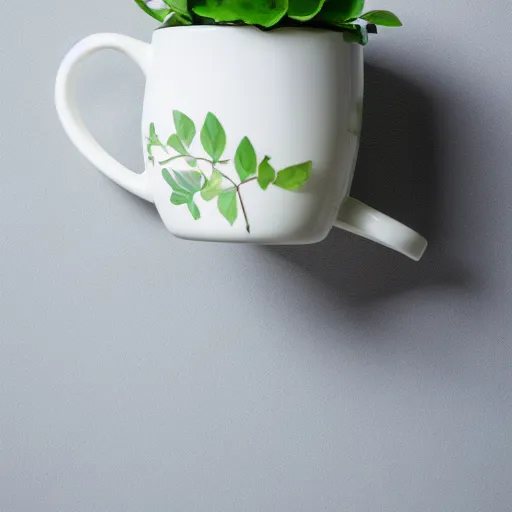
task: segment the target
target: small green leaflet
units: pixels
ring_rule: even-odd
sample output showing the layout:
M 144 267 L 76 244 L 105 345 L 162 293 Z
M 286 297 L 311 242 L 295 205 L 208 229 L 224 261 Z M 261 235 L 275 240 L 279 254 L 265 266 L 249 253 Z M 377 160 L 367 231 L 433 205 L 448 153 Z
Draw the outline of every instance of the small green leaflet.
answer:
M 174 12 L 180 15 L 184 16 L 189 17 L 188 7 L 187 2 L 187 0 L 164 0 L 164 1 L 172 10 Z
M 307 21 L 315 17 L 321 10 L 326 0 L 289 0 L 289 5 L 287 15 L 291 18 L 300 21 Z
M 289 191 L 298 190 L 306 183 L 310 176 L 312 168 L 312 162 L 308 161 L 303 163 L 286 168 L 278 172 L 274 185 Z
M 218 208 L 220 212 L 226 219 L 232 226 L 236 220 L 238 215 L 238 211 L 236 190 L 233 188 L 222 192 L 218 198 Z
M 224 191 L 219 187 L 221 187 L 223 178 L 221 174 L 218 171 L 214 170 L 210 178 L 206 182 L 205 186 L 201 191 L 201 196 L 204 200 L 209 201 L 220 195 Z
M 288 6 L 288 0 L 251 0 L 247 1 L 233 0 L 196 0 L 193 11 L 200 16 L 213 19 L 217 22 L 234 22 L 239 21 L 249 25 L 257 25 L 265 27 L 271 27 L 280 21 L 286 13 Z
M 167 141 L 167 145 L 174 149 L 177 152 L 185 157 L 184 159 L 190 167 L 197 167 L 197 162 L 194 158 L 190 156 L 188 151 L 184 146 L 181 139 L 179 138 L 177 134 L 172 134 Z M 161 162 L 159 163 L 168 163 L 166 162 Z
M 392 27 L 398 27 L 402 26 L 401 20 L 393 13 L 389 11 L 379 10 L 375 10 L 366 13 L 360 18 L 369 22 L 376 25 Z
M 207 154 L 212 158 L 214 163 L 217 163 L 225 150 L 226 142 L 226 134 L 222 126 L 215 115 L 211 113 L 208 113 L 201 131 L 200 137 L 202 145 Z
M 331 0 L 326 2 L 322 10 L 317 16 L 319 20 L 330 22 L 338 25 L 346 21 L 359 18 L 364 8 L 364 0 Z
M 270 157 L 266 156 L 265 157 L 260 164 L 258 168 L 258 182 L 260 186 L 263 190 L 266 190 L 270 184 L 274 181 L 275 177 L 275 169 L 270 165 L 269 160 L 270 162 Z
M 368 43 L 368 32 L 367 28 L 360 25 L 354 24 L 343 24 L 339 26 L 344 29 L 343 34 L 344 40 L 349 43 L 357 43 L 364 46 Z
M 166 150 L 165 146 L 162 143 L 159 138 L 156 132 L 156 129 L 154 123 L 150 123 L 150 130 L 148 140 L 148 153 L 150 147 L 160 147 L 165 150 Z
M 180 138 L 175 133 L 168 138 L 167 145 L 174 149 L 177 152 L 181 155 L 185 155 L 184 156 L 189 154 L 187 150 L 185 148 Z
M 176 127 L 177 135 L 181 140 L 187 147 L 191 144 L 196 134 L 196 129 L 194 124 L 192 120 L 187 116 L 178 110 L 173 110 L 173 116 L 175 127 Z
M 173 191 L 170 199 L 171 203 L 178 206 L 181 205 L 186 204 L 195 221 L 200 218 L 200 212 L 194 201 L 194 195 L 202 189 L 202 174 L 196 171 L 173 171 L 174 178 L 168 170 L 164 168 L 162 171 L 162 175 L 165 180 L 171 187 Z
M 149 8 L 143 0 L 134 0 L 137 5 L 145 12 L 160 22 L 164 22 L 167 16 L 171 13 L 171 9 L 153 9 Z
M 247 137 L 244 137 L 237 149 L 235 156 L 235 167 L 240 178 L 243 181 L 256 173 L 257 169 L 257 159 L 255 151 L 250 141 Z
M 197 205 L 194 201 L 191 201 L 187 203 L 188 208 L 194 220 L 199 220 L 200 218 L 200 211 Z

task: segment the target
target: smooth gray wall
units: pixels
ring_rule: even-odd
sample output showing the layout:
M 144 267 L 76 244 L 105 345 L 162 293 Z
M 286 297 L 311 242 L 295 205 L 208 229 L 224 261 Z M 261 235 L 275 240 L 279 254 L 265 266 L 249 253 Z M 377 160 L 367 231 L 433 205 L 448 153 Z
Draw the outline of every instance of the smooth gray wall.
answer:
M 168 234 L 151 206 L 123 191 L 94 170 L 70 144 L 57 121 L 52 100 L 54 76 L 63 54 L 79 39 L 93 32 L 116 31 L 148 40 L 155 24 L 127 0 L 56 1 L 37 6 L 3 6 L 0 24 L 2 114 L 0 212 L 0 512 L 509 512 L 512 508 L 512 310 L 512 102 L 512 8 L 509 0 L 429 2 L 383 0 L 370 6 L 394 9 L 406 23 L 402 30 L 382 30 L 367 49 L 367 91 L 364 138 L 353 194 L 423 232 L 432 243 L 420 264 L 352 235 L 336 231 L 321 245 L 299 248 L 268 248 L 183 242 Z M 99 139 L 122 161 L 139 170 L 142 166 L 139 132 L 143 79 L 137 67 L 114 53 L 94 57 L 85 68 L 79 96 L 84 116 Z

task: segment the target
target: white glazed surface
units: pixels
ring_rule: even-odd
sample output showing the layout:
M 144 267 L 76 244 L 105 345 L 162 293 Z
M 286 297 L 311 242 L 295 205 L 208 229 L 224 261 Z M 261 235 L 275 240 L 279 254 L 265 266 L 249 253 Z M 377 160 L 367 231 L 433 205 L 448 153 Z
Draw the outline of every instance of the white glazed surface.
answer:
M 420 259 L 428 244 L 422 236 L 397 221 L 350 197 L 349 193 L 359 145 L 363 99 L 363 53 L 360 45 L 345 43 L 342 34 L 329 31 L 303 29 L 282 29 L 265 33 L 253 27 L 176 27 L 155 31 L 152 45 L 118 34 L 97 34 L 84 39 L 72 48 L 62 63 L 57 76 L 55 94 L 57 111 L 66 132 L 79 151 L 112 180 L 133 193 L 155 204 L 167 228 L 178 237 L 196 240 L 274 244 L 304 244 L 317 242 L 326 237 L 333 225 L 377 242 L 416 260 Z M 264 192 L 255 181 L 244 184 L 240 192 L 250 224 L 250 232 L 241 212 L 241 201 L 237 198 L 239 214 L 232 226 L 217 210 L 216 201 L 206 202 L 196 193 L 195 200 L 201 213 L 200 218 L 194 219 L 185 205 L 178 206 L 170 202 L 172 190 L 163 177 L 159 161 L 169 156 L 160 148 L 152 148 L 154 162 L 150 161 L 146 146 L 152 122 L 162 142 L 175 132 L 173 110 L 181 111 L 193 120 L 199 133 L 206 116 L 210 111 L 218 118 L 227 134 L 227 144 L 222 158 L 231 160 L 222 170 L 228 176 L 236 178 L 233 160 L 237 146 L 244 137 L 249 138 L 257 153 L 258 161 L 268 154 L 276 170 L 311 161 L 312 169 L 309 179 L 299 190 L 291 191 L 271 186 Z M 78 64 L 90 54 L 106 48 L 121 51 L 133 59 L 147 76 L 142 129 L 147 169 L 141 175 L 131 172 L 109 155 L 96 141 L 84 125 L 74 102 L 73 89 Z M 205 156 L 198 133 L 189 151 L 196 157 Z M 172 167 L 173 171 L 187 170 L 186 163 L 181 163 L 182 168 Z

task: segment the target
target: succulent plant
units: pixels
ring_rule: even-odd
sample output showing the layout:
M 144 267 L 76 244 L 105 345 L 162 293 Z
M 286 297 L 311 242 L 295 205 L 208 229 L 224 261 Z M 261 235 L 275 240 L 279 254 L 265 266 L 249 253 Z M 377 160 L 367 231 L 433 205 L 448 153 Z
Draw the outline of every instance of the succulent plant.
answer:
M 365 45 L 368 41 L 368 33 L 377 33 L 376 26 L 400 27 L 402 23 L 396 15 L 388 11 L 376 10 L 364 13 L 364 0 L 134 0 L 144 11 L 162 23 L 161 28 L 176 26 L 199 25 L 252 25 L 263 30 L 271 30 L 284 27 L 311 27 L 343 32 L 347 41 Z

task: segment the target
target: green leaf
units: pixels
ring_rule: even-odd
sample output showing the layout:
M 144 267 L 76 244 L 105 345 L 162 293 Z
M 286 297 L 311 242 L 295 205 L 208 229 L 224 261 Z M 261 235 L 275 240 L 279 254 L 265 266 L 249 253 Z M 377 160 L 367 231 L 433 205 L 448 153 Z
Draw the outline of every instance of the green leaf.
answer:
M 165 147 L 160 140 L 156 132 L 155 124 L 151 122 L 150 126 L 150 130 L 148 140 L 148 147 L 152 146 L 150 147 L 156 146 L 161 147 L 165 150 Z
M 257 169 L 257 157 L 253 146 L 248 138 L 244 137 L 239 145 L 235 154 L 235 167 L 239 176 L 242 181 L 255 174 Z
M 202 189 L 202 174 L 197 171 L 174 171 L 175 178 L 177 183 L 180 187 L 188 192 L 193 195 L 194 194 Z
M 218 162 L 225 149 L 226 143 L 226 135 L 222 126 L 215 115 L 211 113 L 208 113 L 200 134 L 202 144 L 204 149 L 213 160 L 215 163 Z
M 258 182 L 260 186 L 263 190 L 266 190 L 270 184 L 274 181 L 275 177 L 275 170 L 269 162 L 270 158 L 271 157 L 265 156 L 258 168 Z
M 323 8 L 316 18 L 320 20 L 337 23 L 341 23 L 350 19 L 355 19 L 360 17 L 364 7 L 364 0 L 330 0 L 325 3 Z
M 200 213 L 199 209 L 194 201 L 194 194 L 200 191 L 202 187 L 201 183 L 202 179 L 201 173 L 194 171 L 174 171 L 174 178 L 167 169 L 162 169 L 162 175 L 165 180 L 171 187 L 173 191 L 170 198 L 170 202 L 176 206 L 187 205 L 190 212 L 194 219 L 197 220 L 200 218 Z
M 402 26 L 401 20 L 393 13 L 389 11 L 381 10 L 376 10 L 365 13 L 360 18 L 369 22 L 376 25 L 392 27 L 398 27 Z
M 165 169 L 162 169 L 162 175 L 166 182 L 170 185 L 173 190 L 181 189 L 167 169 L 163 168 Z
M 236 191 L 235 189 L 229 189 L 221 193 L 218 198 L 218 208 L 220 212 L 226 219 L 232 226 L 237 219 L 238 213 L 238 209 Z
M 189 155 L 178 135 L 174 134 L 172 134 L 169 138 L 167 142 L 167 145 L 171 147 L 177 152 L 182 155 L 186 156 Z
M 187 205 L 189 210 L 194 220 L 198 220 L 200 217 L 200 211 L 196 203 L 192 200 L 187 203 Z
M 192 10 L 200 16 L 214 19 L 217 22 L 241 22 L 251 25 L 257 25 L 265 27 L 270 27 L 278 23 L 286 13 L 288 6 L 288 0 L 196 0 L 195 5 Z
M 187 164 L 191 167 L 197 167 L 197 160 L 191 157 L 186 157 L 185 160 Z
M 191 16 L 184 16 L 177 13 L 173 13 L 172 16 L 167 17 L 165 22 L 156 29 L 159 30 L 164 28 L 182 26 L 188 26 L 193 24 Z
M 179 191 L 173 191 L 173 192 L 170 198 L 171 203 L 175 205 L 180 206 L 178 205 L 188 204 L 191 200 L 190 194 L 187 193 L 181 189 L 177 190 Z
M 210 178 L 207 180 L 205 185 L 201 191 L 201 196 L 205 201 L 209 201 L 220 195 L 223 191 L 221 188 L 223 177 L 218 171 L 214 170 Z
M 187 2 L 188 4 L 187 0 L 164 0 L 165 3 L 170 7 L 172 11 L 179 14 L 183 16 L 189 16 L 189 12 Z
M 196 129 L 194 124 L 192 120 L 187 116 L 180 111 L 174 110 L 173 113 L 174 122 L 178 136 L 184 144 L 188 147 L 192 142 L 196 134 Z
M 312 162 L 308 161 L 300 164 L 289 167 L 278 172 L 274 185 L 284 189 L 293 191 L 301 188 L 308 180 L 310 176 L 312 168 Z
M 149 8 L 143 0 L 134 0 L 137 5 L 144 11 L 151 16 L 160 22 L 164 22 L 167 16 L 172 12 L 171 9 L 153 9 Z
M 318 14 L 321 10 L 326 0 L 289 0 L 289 5 L 287 14 L 290 18 L 295 19 L 301 21 L 307 21 L 311 19 Z
M 349 43 L 357 43 L 363 45 L 368 44 L 368 33 L 367 28 L 357 24 L 341 24 L 336 26 L 340 27 L 343 31 L 344 40 Z

